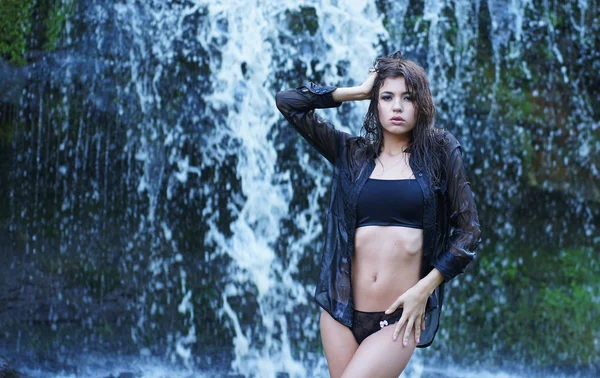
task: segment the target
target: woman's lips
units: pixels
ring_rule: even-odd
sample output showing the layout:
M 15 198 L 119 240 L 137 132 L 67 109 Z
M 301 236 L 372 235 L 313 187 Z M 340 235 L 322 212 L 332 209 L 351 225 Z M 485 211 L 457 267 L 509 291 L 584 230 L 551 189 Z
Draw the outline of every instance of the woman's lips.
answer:
M 401 125 L 405 123 L 406 121 L 400 117 L 395 117 L 390 120 L 392 124 L 397 125 Z

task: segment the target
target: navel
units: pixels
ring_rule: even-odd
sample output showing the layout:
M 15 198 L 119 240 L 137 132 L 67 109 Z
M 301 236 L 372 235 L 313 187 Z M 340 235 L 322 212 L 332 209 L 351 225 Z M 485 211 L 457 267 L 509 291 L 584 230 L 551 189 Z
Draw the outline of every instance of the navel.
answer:
M 372 281 L 375 282 L 377 281 L 377 275 L 376 273 L 372 275 Z

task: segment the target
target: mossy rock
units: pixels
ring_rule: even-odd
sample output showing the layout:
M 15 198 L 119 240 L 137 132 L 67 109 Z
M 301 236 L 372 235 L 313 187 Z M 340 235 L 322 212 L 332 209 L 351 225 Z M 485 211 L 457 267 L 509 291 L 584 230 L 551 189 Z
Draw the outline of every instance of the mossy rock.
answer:
M 0 5 L 0 27 L 2 31 L 0 35 L 0 57 L 17 66 L 24 66 L 27 62 L 27 54 L 29 50 L 44 49 L 48 51 L 56 50 L 60 44 L 60 40 L 64 34 L 67 18 L 74 16 L 77 1 L 63 2 L 48 0 L 43 1 L 27 0 L 1 0 Z
M 2 32 L 0 35 L 0 56 L 9 62 L 18 65 L 24 65 L 26 61 L 27 40 L 31 34 L 32 30 L 31 20 L 34 4 L 34 0 L 3 0 L 0 3 L 0 28 Z
M 0 355 L 0 378 L 25 378 L 29 377 L 25 375 L 21 373 L 20 373 L 11 367 L 9 363 L 3 358 Z
M 44 46 L 47 51 L 55 50 L 58 48 L 60 39 L 62 36 L 65 29 L 65 24 L 68 16 L 73 16 L 75 9 L 75 0 L 67 3 L 63 3 L 59 6 L 51 7 L 48 12 L 48 15 L 45 19 L 46 33 L 46 40 Z
M 600 323 L 600 310 L 593 300 L 600 295 L 600 267 L 594 260 L 594 251 L 589 248 L 573 248 L 554 251 L 542 248 L 544 255 L 539 251 L 524 249 L 517 243 L 507 243 L 507 248 L 500 251 L 489 248 L 481 252 L 481 258 L 469 284 L 457 289 L 451 288 L 451 300 L 443 325 L 452 325 L 450 338 L 456 340 L 467 340 L 475 335 L 478 343 L 468 344 L 459 353 L 463 355 L 483 350 L 491 351 L 487 358 L 501 364 L 505 361 L 524 363 L 534 368 L 561 368 L 568 369 L 593 365 L 599 363 L 600 347 L 593 342 L 600 337 L 600 332 L 592 326 Z
M 318 16 L 314 7 L 300 7 L 299 11 L 286 10 L 285 14 L 289 29 L 293 32 L 297 34 L 307 33 L 312 36 L 314 36 L 319 27 Z

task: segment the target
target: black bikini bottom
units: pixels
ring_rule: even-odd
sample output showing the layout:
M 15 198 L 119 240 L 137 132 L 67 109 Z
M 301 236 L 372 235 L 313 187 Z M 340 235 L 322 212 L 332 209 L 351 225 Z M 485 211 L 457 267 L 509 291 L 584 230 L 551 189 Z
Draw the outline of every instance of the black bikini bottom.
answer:
M 370 335 L 378 331 L 384 327 L 396 323 L 401 317 L 403 308 L 399 308 L 394 312 L 387 315 L 383 312 L 365 312 L 354 310 L 353 323 L 351 330 L 356 340 L 359 344 Z

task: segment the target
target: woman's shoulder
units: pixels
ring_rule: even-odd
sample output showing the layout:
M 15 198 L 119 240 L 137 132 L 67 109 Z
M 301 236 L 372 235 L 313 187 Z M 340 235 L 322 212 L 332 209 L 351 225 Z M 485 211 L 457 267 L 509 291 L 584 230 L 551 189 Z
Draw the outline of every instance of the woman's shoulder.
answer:
M 361 146 L 366 144 L 366 140 L 364 137 L 356 135 L 352 135 L 348 137 L 346 143 L 348 145 L 352 145 Z
M 361 136 L 354 135 L 350 135 L 345 139 L 345 143 L 342 147 L 349 150 L 354 150 L 362 148 L 366 146 L 367 144 L 365 138 Z
M 346 139 L 343 148 L 343 155 L 352 160 L 356 161 L 365 159 L 372 155 L 372 147 L 367 141 L 364 137 L 360 136 L 352 135 Z
M 460 147 L 460 144 L 456 137 L 449 131 L 446 129 L 438 128 L 434 128 L 434 137 L 438 145 L 442 147 L 446 150 L 453 150 L 457 147 Z

